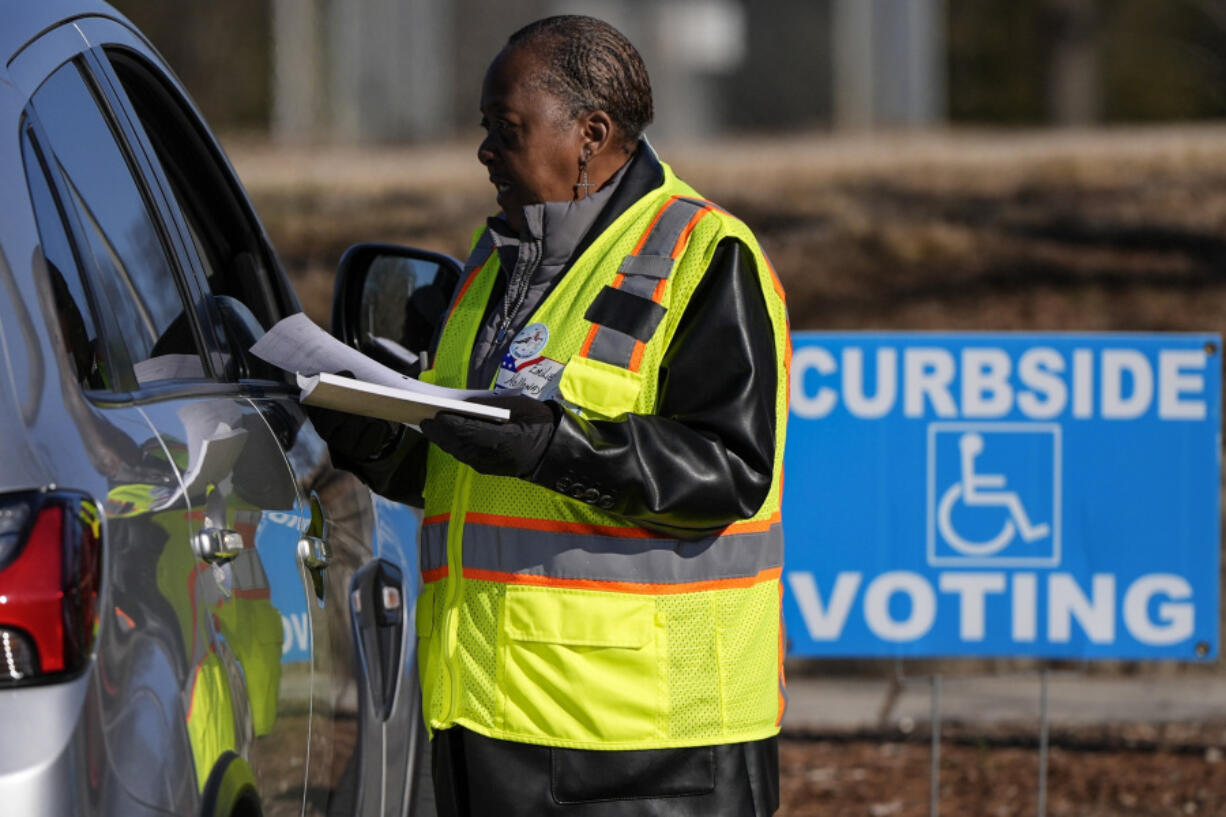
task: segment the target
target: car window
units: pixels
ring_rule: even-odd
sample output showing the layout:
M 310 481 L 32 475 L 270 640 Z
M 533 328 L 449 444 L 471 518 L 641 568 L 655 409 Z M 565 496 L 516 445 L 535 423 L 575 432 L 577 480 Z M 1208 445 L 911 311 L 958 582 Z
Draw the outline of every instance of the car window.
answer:
M 67 63 L 55 72 L 34 95 L 32 103 L 48 144 L 44 146 L 50 170 L 63 180 L 64 200 L 60 205 L 71 212 L 81 234 L 75 236 L 86 279 L 92 283 L 95 299 L 76 304 L 89 307 L 93 323 L 117 333 L 132 367 L 131 375 L 140 384 L 166 379 L 203 377 L 205 371 L 195 334 L 184 309 L 185 300 L 158 227 L 130 165 L 83 74 L 75 63 Z M 123 373 L 113 372 L 111 387 L 125 379 Z M 107 321 L 99 318 L 102 311 L 110 312 Z
M 23 133 L 22 146 L 29 190 L 57 317 L 65 347 L 76 377 L 83 389 L 102 390 L 111 387 L 106 374 L 114 368 L 105 358 L 105 345 L 93 316 L 100 313 L 80 275 L 80 270 L 64 225 L 63 215 L 51 189 L 44 161 L 28 130 Z
M 235 299 L 247 308 L 264 330 L 289 313 L 297 310 L 283 301 L 275 282 L 273 255 L 242 197 L 239 186 L 195 115 L 168 83 L 140 57 L 124 49 L 110 49 L 106 54 L 153 148 L 185 218 L 192 242 L 201 259 L 211 293 Z

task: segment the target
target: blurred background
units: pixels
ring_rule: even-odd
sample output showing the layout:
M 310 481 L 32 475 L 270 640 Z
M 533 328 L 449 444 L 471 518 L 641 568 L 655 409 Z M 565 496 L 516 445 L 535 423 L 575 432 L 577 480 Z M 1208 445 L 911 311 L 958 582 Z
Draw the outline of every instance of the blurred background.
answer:
M 180 73 L 213 127 L 259 131 L 281 142 L 382 143 L 444 138 L 470 132 L 475 120 L 480 82 L 489 59 L 517 26 L 558 11 L 589 13 L 610 21 L 634 41 L 651 69 L 659 110 L 653 134 L 662 137 L 705 137 L 763 131 L 950 125 L 1080 125 L 1210 119 L 1226 115 L 1226 5 L 1218 0 L 776 0 L 754 3 L 735 0 L 286 0 L 224 0 L 173 7 L 158 0 L 121 0 L 115 4 L 148 33 Z
M 603 17 L 629 34 L 648 62 L 658 106 L 649 137 L 686 180 L 751 223 L 781 271 L 796 328 L 1218 329 L 1226 322 L 1225 300 L 1204 297 L 1221 288 L 1226 245 L 1226 2 L 1219 0 L 653 0 L 232 0 L 172 5 L 154 0 L 118 0 L 178 72 L 225 143 L 313 317 L 326 322 L 334 266 L 345 246 L 362 239 L 409 243 L 463 256 L 472 230 L 494 206 L 492 191 L 476 158 L 479 86 L 487 64 L 516 27 L 552 12 L 584 12 Z
M 781 273 L 794 329 L 1223 331 L 1226 326 L 1226 0 L 284 0 L 213 0 L 207 3 L 111 0 L 154 40 L 221 137 L 311 317 L 328 325 L 334 268 L 345 246 L 373 239 L 464 255 L 473 229 L 495 208 L 493 191 L 476 159 L 479 88 L 486 66 L 511 32 L 530 20 L 563 11 L 594 14 L 622 29 L 641 51 L 652 76 L 657 115 L 648 137 L 681 177 L 750 223 Z M 1114 663 L 1055 665 L 987 660 L 976 662 L 790 662 L 793 692 L 783 745 L 783 815 L 930 815 L 930 674 L 945 675 L 940 810 L 947 814 L 1008 815 L 1036 813 L 1038 670 L 1056 671 L 1046 810 L 1059 815 L 1226 814 L 1226 681 L 1219 665 Z

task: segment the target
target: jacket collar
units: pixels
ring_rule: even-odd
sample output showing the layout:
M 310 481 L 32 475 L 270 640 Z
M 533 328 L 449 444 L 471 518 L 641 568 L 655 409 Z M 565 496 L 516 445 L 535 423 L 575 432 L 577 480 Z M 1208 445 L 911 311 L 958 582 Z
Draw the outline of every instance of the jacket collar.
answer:
M 486 220 L 492 238 L 502 257 L 502 266 L 508 270 L 512 268 L 525 245 L 535 245 L 534 254 L 539 264 L 555 269 L 564 265 L 575 256 L 575 249 L 590 232 L 589 228 L 602 212 L 620 186 L 630 163 L 626 162 L 604 188 L 579 200 L 569 201 L 553 201 L 526 205 L 523 210 L 523 223 L 518 235 L 511 229 L 503 212 Z
M 594 194 L 575 202 L 550 202 L 525 207 L 523 231 L 517 235 L 511 230 L 502 213 L 487 219 L 487 224 L 502 261 L 502 267 L 508 271 L 514 267 L 522 241 L 541 242 L 542 265 L 552 268 L 569 265 L 628 208 L 643 197 L 664 184 L 665 173 L 657 154 L 645 138 L 640 138 L 636 151 L 614 177 L 613 184 Z

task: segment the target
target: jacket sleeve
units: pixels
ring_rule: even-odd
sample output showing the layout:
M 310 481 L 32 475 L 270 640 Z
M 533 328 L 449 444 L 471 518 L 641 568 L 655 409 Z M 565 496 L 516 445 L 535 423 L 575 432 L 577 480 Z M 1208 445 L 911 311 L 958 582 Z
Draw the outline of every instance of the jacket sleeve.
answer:
M 770 489 L 775 451 L 777 365 L 774 334 L 752 255 L 739 240 L 728 238 L 719 244 L 701 283 L 695 291 L 661 364 L 658 411 L 655 415 L 628 414 L 613 420 L 589 420 L 564 407 L 557 429 L 530 481 L 601 507 L 651 529 L 684 539 L 702 538 L 757 512 Z
M 375 492 L 389 499 L 419 508 L 424 506 L 422 495 L 425 482 L 426 459 L 428 444 L 421 434 L 405 426 L 396 424 L 397 436 L 376 456 L 366 458 L 356 457 L 349 447 L 337 444 L 333 439 L 327 441 L 333 464 L 356 475 Z

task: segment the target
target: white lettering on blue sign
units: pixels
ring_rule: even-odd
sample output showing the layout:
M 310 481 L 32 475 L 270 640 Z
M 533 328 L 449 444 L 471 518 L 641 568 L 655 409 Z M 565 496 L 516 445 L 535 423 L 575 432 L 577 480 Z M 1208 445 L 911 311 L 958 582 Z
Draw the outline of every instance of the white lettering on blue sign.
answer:
M 812 571 L 787 571 L 787 586 L 801 613 L 807 634 L 813 641 L 828 642 L 840 639 L 859 597 L 866 627 L 880 640 L 898 643 L 919 641 L 931 632 L 938 615 L 938 593 L 949 596 L 957 611 L 959 638 L 965 642 L 983 641 L 989 625 L 987 597 L 1011 593 L 1009 628 L 1016 643 L 1034 642 L 1039 625 L 1037 597 L 1038 573 L 1018 572 L 1009 577 L 1003 572 L 940 572 L 935 590 L 927 577 L 912 571 L 886 571 L 866 582 L 860 572 L 839 572 L 826 602 Z M 1087 592 L 1070 573 L 1054 572 L 1046 575 L 1046 639 L 1053 643 L 1068 643 L 1076 633 L 1095 643 L 1108 644 L 1116 639 L 1117 611 L 1129 635 L 1144 645 L 1161 646 L 1175 644 L 1192 637 L 1195 617 L 1192 587 L 1182 577 L 1170 574 L 1152 574 L 1139 577 L 1130 584 L 1117 608 L 1116 576 L 1096 573 Z M 893 604 L 895 597 L 905 601 L 902 612 Z
M 878 419 L 900 411 L 905 418 L 998 419 L 1017 411 L 1030 420 L 1048 420 L 1068 414 L 1078 419 L 1132 420 L 1143 416 L 1156 406 L 1160 420 L 1204 420 L 1207 411 L 1205 375 L 1209 357 L 1199 350 L 1165 349 L 1158 352 L 1156 368 L 1143 352 L 1129 348 L 1075 349 L 1069 355 L 1050 347 L 1031 347 L 1019 355 L 1015 372 L 1011 355 L 1002 347 L 965 347 L 957 356 L 947 348 L 915 346 L 899 349 L 883 345 L 873 350 L 875 376 L 869 384 L 863 347 L 845 346 L 838 358 L 822 345 L 809 345 L 795 349 L 791 370 L 791 404 L 793 413 L 805 419 L 826 418 L 841 402 L 849 414 L 860 419 Z
M 282 652 L 283 657 L 289 656 L 291 652 L 300 653 L 303 660 L 309 655 L 308 651 L 310 642 L 310 627 L 309 612 L 300 612 L 282 616 L 283 637 Z
M 297 529 L 298 525 L 301 520 L 301 516 L 280 511 L 263 512 L 261 519 L 269 524 L 280 525 Z
M 1222 338 L 1210 334 L 795 333 L 790 379 L 791 408 L 784 468 L 783 522 L 788 544 L 785 613 L 794 654 L 859 657 L 1025 656 L 1029 657 L 1213 660 L 1218 650 Z

